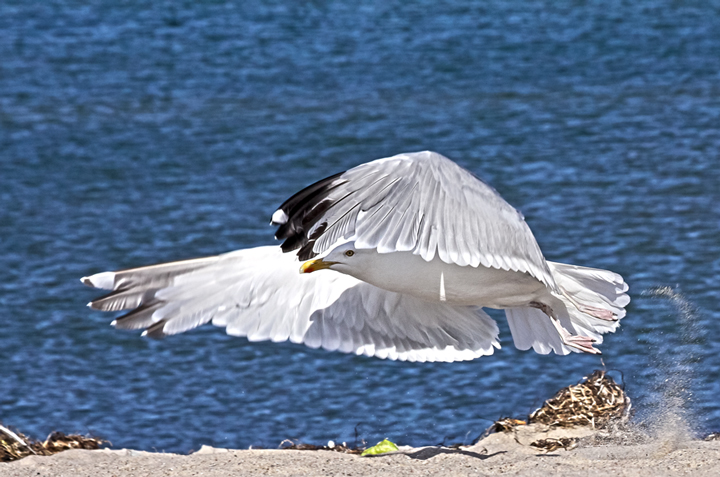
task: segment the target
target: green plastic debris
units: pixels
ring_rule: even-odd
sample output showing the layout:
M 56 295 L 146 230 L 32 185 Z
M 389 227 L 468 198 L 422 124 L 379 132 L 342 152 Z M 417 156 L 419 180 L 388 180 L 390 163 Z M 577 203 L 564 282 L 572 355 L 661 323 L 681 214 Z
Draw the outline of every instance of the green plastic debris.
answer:
M 392 442 L 387 439 L 385 439 L 376 445 L 367 449 L 362 452 L 361 456 L 373 455 L 377 455 L 386 453 L 391 452 L 398 451 L 398 446 Z

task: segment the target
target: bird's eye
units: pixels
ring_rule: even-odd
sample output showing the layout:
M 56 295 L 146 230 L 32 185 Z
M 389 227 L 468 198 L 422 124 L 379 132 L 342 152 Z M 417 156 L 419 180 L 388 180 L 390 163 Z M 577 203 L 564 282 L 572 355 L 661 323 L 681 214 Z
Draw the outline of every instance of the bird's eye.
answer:
M 348 257 L 349 257 L 353 256 L 355 252 L 352 250 L 348 250 L 343 254 Z

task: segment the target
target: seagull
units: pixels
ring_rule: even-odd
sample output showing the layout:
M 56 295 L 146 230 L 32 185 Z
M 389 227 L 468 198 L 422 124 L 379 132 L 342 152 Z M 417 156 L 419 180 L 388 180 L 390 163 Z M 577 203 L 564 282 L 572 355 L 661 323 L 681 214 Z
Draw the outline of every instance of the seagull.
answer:
M 112 291 L 88 304 L 92 309 L 107 311 L 130 310 L 111 322 L 116 329 L 141 330 L 152 339 L 177 334 L 210 322 L 250 341 L 294 342 L 328 350 L 404 361 L 462 361 L 493 354 L 499 347 L 497 324 L 482 308 L 504 309 L 516 348 L 544 354 L 601 353 L 594 345 L 602 343 L 604 333 L 615 332 L 630 300 L 623 278 L 615 272 L 546 261 L 523 215 L 509 204 L 492 187 L 444 156 L 428 150 L 375 160 L 318 181 L 290 197 L 272 214 L 271 225 L 278 226 L 275 236 L 283 244 L 238 250 L 214 256 L 95 274 L 81 279 L 85 285 Z

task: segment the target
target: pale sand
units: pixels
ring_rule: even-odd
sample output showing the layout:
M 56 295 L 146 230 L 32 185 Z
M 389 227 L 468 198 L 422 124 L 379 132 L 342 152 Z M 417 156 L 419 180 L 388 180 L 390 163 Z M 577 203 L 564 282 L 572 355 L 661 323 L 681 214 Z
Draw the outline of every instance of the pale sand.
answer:
M 600 446 L 582 441 L 577 448 L 544 453 L 527 445 L 538 438 L 589 435 L 587 430 L 554 430 L 549 433 L 545 430 L 528 426 L 517 433 L 492 434 L 475 445 L 456 450 L 445 448 L 403 449 L 398 453 L 373 457 L 363 457 L 327 451 L 262 450 L 233 450 L 206 448 L 188 456 L 125 450 L 71 450 L 49 457 L 32 456 L 15 462 L 0 464 L 0 477 L 31 477 L 189 476 L 248 476 L 261 475 L 284 476 L 411 476 L 434 475 L 448 476 L 485 475 L 525 475 L 529 476 L 568 475 L 664 476 L 669 475 L 720 476 L 720 441 L 705 442 L 670 435 L 638 444 L 613 444 Z

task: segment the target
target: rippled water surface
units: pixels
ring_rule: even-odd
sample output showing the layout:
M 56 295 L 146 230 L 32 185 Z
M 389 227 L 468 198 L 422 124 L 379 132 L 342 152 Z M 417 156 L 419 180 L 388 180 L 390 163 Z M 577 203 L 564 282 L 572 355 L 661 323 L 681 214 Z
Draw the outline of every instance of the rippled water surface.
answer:
M 422 148 L 440 151 L 484 178 L 524 213 L 548 259 L 616 270 L 630 283 L 633 300 L 623 326 L 603 344 L 605 365 L 621 371 L 641 416 L 650 416 L 661 403 L 666 379 L 689 375 L 688 405 L 698 432 L 720 429 L 720 291 L 720 7 L 717 2 L 411 2 L 156 2 L 151 8 L 116 2 L 0 2 L 0 420 L 38 438 L 53 430 L 93 432 L 119 446 L 184 452 L 204 444 L 229 447 L 276 446 L 286 437 L 319 444 L 329 439 L 353 441 L 355 434 L 370 441 L 386 437 L 403 444 L 472 441 L 495 417 L 526 414 L 557 390 L 602 365 L 594 356 L 549 357 L 515 350 L 502 317 L 503 349 L 493 357 L 455 364 L 401 363 L 307 349 L 293 344 L 250 343 L 209 326 L 156 342 L 108 327 L 112 317 L 84 307 L 96 295 L 77 280 L 94 272 L 212 254 L 274 242 L 268 217 L 282 201 L 305 184 L 368 160 Z M 678 311 L 675 300 L 641 294 L 644 289 L 669 285 L 692 306 Z

